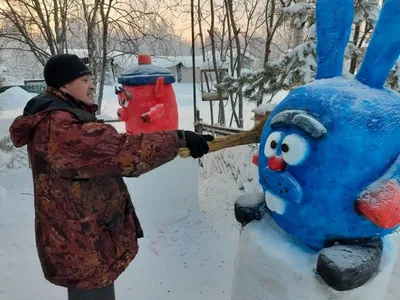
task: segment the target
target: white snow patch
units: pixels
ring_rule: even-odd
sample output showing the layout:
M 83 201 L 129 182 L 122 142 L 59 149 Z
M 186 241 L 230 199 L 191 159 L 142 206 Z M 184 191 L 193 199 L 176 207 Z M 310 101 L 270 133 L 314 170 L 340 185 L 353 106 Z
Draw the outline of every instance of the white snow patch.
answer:
M 12 85 L 16 85 L 23 84 L 23 81 L 18 78 L 9 68 L 2 64 L 0 64 L 0 79 L 3 79 L 2 85 L 7 86 Z
M 315 270 L 318 254 L 309 249 L 294 242 L 284 233 L 277 226 L 271 217 L 266 214 L 261 221 L 248 224 L 241 232 L 235 266 L 231 300 L 241 300 L 245 299 L 258 300 L 272 299 L 277 300 L 324 300 L 328 299 L 335 300 L 359 300 L 363 299 L 376 300 L 384 300 L 397 254 L 396 245 L 393 235 L 384 238 L 384 250 L 379 274 L 361 287 L 350 291 L 338 292 L 329 287 L 315 274 Z M 398 299 L 389 297 L 386 299 Z
M 258 115 L 264 115 L 268 112 L 271 112 L 276 106 L 276 104 L 266 103 L 264 103 L 253 109 L 252 108 L 252 112 L 253 112 Z
M 36 94 L 26 92 L 26 91 L 19 87 L 13 87 L 8 89 L 2 93 L 0 93 L 0 110 L 7 111 L 13 110 L 11 111 L 19 110 L 22 114 L 22 110 L 28 101 L 36 95 Z M 4 111 L 0 114 L 3 115 Z
M 310 26 L 308 30 L 308 37 L 311 38 L 316 38 L 316 24 L 314 24 Z
M 290 14 L 295 14 L 300 12 L 304 10 L 313 9 L 315 8 L 315 5 L 310 3 L 297 3 L 284 8 L 281 10 L 283 11 Z

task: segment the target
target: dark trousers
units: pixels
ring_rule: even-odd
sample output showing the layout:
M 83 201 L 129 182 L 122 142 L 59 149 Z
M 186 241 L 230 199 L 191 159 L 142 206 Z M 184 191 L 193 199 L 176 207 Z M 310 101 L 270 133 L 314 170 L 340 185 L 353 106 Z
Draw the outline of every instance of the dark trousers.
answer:
M 115 296 L 114 283 L 112 283 L 112 284 L 104 288 L 99 289 L 87 290 L 81 290 L 70 288 L 68 288 L 68 300 L 116 300 Z

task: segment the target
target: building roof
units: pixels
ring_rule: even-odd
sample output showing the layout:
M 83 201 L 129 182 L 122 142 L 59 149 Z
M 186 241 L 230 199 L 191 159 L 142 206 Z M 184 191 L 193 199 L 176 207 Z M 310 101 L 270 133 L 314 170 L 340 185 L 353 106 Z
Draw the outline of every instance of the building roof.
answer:
M 189 68 L 193 68 L 193 63 L 192 56 L 152 56 L 152 64 L 162 67 L 167 68 L 181 64 L 185 67 Z M 114 63 L 125 69 L 133 66 L 137 65 L 137 55 L 128 53 L 126 54 L 120 54 L 113 57 Z M 206 62 L 203 62 L 203 55 L 195 56 L 195 66 L 197 67 L 209 69 L 211 66 L 213 69 L 213 62 L 211 58 L 206 57 Z M 227 63 L 219 61 L 219 67 L 227 67 Z

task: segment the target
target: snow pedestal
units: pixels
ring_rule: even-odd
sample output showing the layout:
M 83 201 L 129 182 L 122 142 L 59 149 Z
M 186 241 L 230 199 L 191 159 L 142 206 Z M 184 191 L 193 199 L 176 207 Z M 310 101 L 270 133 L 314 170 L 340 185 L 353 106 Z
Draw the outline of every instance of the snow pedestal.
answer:
M 197 160 L 191 159 L 184 159 L 178 157 L 172 161 L 134 179 L 127 181 L 135 208 L 146 234 L 149 228 L 159 228 L 168 225 L 175 224 L 187 218 L 190 214 L 199 213 L 198 198 L 199 165 Z
M 266 215 L 258 222 L 253 222 L 244 227 L 241 233 L 235 265 L 231 300 L 351 300 L 359 300 L 363 299 L 374 300 L 385 300 L 387 289 L 397 256 L 397 248 L 393 236 L 386 236 L 383 240 L 384 249 L 380 265 L 380 271 L 375 277 L 359 288 L 349 291 L 342 292 L 336 291 L 329 287 L 315 274 L 315 270 L 318 254 L 301 245 L 297 244 L 281 231 L 270 216 Z

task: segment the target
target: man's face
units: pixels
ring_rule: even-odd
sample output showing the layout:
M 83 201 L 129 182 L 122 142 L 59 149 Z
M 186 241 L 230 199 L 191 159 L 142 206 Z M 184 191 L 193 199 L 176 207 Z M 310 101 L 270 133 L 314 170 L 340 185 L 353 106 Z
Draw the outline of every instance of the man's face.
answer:
M 60 90 L 68 94 L 73 97 L 77 100 L 85 103 L 86 104 L 93 104 L 93 100 L 94 86 L 92 82 L 91 77 L 90 75 L 85 75 L 69 83 L 68 83 L 63 87 Z

